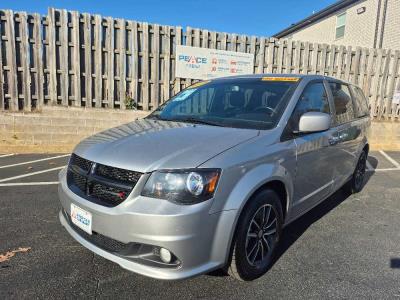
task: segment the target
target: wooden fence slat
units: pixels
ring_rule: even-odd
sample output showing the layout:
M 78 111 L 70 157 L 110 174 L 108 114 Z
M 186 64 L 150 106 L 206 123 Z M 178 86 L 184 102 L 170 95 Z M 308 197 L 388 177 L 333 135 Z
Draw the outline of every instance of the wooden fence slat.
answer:
M 390 78 L 388 81 L 388 89 L 389 93 L 388 96 L 388 100 L 386 103 L 386 109 L 385 118 L 388 119 L 391 117 L 395 118 L 395 112 L 396 104 L 392 103 L 394 102 L 392 101 L 395 89 L 396 73 L 398 69 L 399 66 L 400 52 L 399 50 L 396 50 L 393 57 L 392 67 L 389 74 Z
M 329 62 L 329 66 L 328 75 L 330 76 L 334 76 L 335 66 L 336 51 L 337 47 L 336 45 L 330 45 L 330 51 Z
M 105 37 L 102 36 L 102 17 L 99 15 L 95 15 L 94 37 L 95 57 L 94 56 L 95 64 L 95 84 L 96 82 L 94 100 L 95 98 L 95 106 L 98 108 L 102 107 L 103 94 L 102 91 L 103 86 L 102 69 L 102 58 L 103 52 L 102 41 Z
M 197 27 L 195 30 L 194 28 L 194 33 L 193 46 L 197 47 L 201 47 L 200 35 L 200 31 Z
M 247 36 L 242 34 L 241 36 L 240 34 L 240 52 L 246 52 L 247 44 Z
M 217 32 L 214 31 L 209 34 L 211 34 L 211 38 L 210 47 L 212 49 L 217 49 Z
M 293 42 L 292 40 L 288 40 L 287 47 L 286 57 L 285 66 L 285 73 L 292 73 L 292 64 L 293 46 Z
M 132 51 L 131 60 L 132 64 L 131 73 L 130 78 L 131 76 L 131 85 L 132 97 L 136 104 L 137 106 L 138 100 L 139 102 L 138 95 L 139 74 L 138 67 L 139 54 L 138 47 L 138 26 L 137 22 L 133 21 L 129 21 L 129 24 L 131 28 L 132 32 L 132 38 L 131 53 Z
M 302 72 L 304 74 L 308 74 L 309 72 L 309 60 L 310 48 L 310 44 L 309 42 L 305 42 L 304 51 L 303 59 Z
M 277 73 L 282 73 L 282 70 L 284 62 L 284 58 L 283 56 L 284 50 L 286 46 L 286 40 L 280 39 L 278 42 L 279 47 L 278 45 L 277 58 Z
M 60 51 L 60 56 L 61 78 L 61 83 L 60 81 L 61 89 L 61 99 L 63 107 L 68 105 L 68 88 L 69 78 L 68 55 L 68 14 L 66 10 L 62 10 L 60 13 L 60 21 L 61 25 L 59 29 L 60 33 L 60 40 L 61 44 Z
M 115 77 L 114 68 L 114 55 L 115 57 L 114 50 L 114 19 L 108 16 L 107 21 L 107 41 L 106 45 L 108 53 L 108 61 L 107 68 L 108 66 L 107 79 L 107 87 L 108 91 L 107 95 L 108 101 L 108 108 L 114 108 L 114 81 Z
M 298 74 L 300 71 L 300 56 L 302 43 L 298 41 L 294 44 L 295 48 L 294 57 L 294 73 Z
M 49 50 L 48 52 L 49 60 L 50 85 L 49 93 L 50 97 L 50 102 L 52 105 L 56 105 L 58 101 L 57 88 L 57 75 L 56 52 L 56 29 L 55 8 L 49 8 L 48 13 L 48 25 L 47 30 Z
M 182 29 L 179 25 L 178 27 L 175 27 L 175 44 L 177 45 L 181 45 L 182 41 Z M 175 77 L 174 82 L 174 93 L 176 94 L 180 92 L 181 88 L 181 82 L 180 78 Z M 176 51 L 175 54 L 175 60 L 177 59 L 176 55 Z
M 153 97 L 151 97 L 151 105 L 152 109 L 156 108 L 158 106 L 159 102 L 158 102 L 160 95 L 159 73 L 160 65 L 160 52 L 159 54 L 160 48 L 160 27 L 157 23 L 153 27 L 153 36 L 152 55 L 153 57 L 151 67 L 152 68 L 151 77 L 153 84 Z
M 374 58 L 376 53 L 375 49 L 370 49 L 368 57 L 367 68 L 366 78 L 365 79 L 364 84 L 362 87 L 363 91 L 367 98 L 370 109 L 370 115 L 373 116 L 373 113 L 371 101 L 371 84 L 373 68 Z
M 92 97 L 92 58 L 91 37 L 91 33 L 92 29 L 91 22 L 91 16 L 88 14 L 84 14 L 84 46 L 85 52 L 84 50 L 85 56 L 85 106 L 87 107 L 91 107 L 92 105 L 93 98 Z
M 338 64 L 337 75 L 336 73 L 337 78 L 343 78 L 342 74 L 343 66 L 343 61 L 345 48 L 344 46 L 340 46 L 339 48 L 338 59 Z
M 355 83 L 362 88 L 364 85 L 365 74 L 366 66 L 366 58 L 368 53 L 368 49 L 366 48 L 362 48 L 361 53 L 360 61 L 359 72 L 358 81 Z
M 186 30 L 186 45 L 188 46 L 192 46 L 192 29 L 191 27 L 187 27 Z M 187 87 L 191 85 L 192 80 L 188 78 L 185 81 L 185 87 Z
M 355 84 L 357 83 L 359 77 L 360 67 L 361 48 L 362 47 L 356 47 L 356 49 L 354 59 L 353 69 L 353 73 L 350 81 Z
M 264 69 L 265 55 L 265 46 L 266 48 L 265 42 L 265 38 L 260 38 L 260 48 L 258 56 L 258 62 L 257 73 L 261 74 L 264 73 Z
M 81 50 L 80 43 L 80 13 L 76 11 L 72 11 L 72 23 L 73 29 L 72 33 L 73 37 L 73 56 L 74 60 L 73 62 L 74 84 L 74 105 L 80 107 L 82 102 L 81 85 L 81 70 L 80 65 L 81 67 L 80 48 Z
M 202 38 L 200 47 L 205 48 L 209 48 L 209 34 L 208 30 L 202 30 L 202 34 L 203 38 Z
M 15 37 L 14 20 L 14 13 L 10 10 L 6 10 L 5 14 L 7 26 L 6 35 L 7 40 L 6 47 L 6 54 L 9 71 L 8 82 L 10 99 L 9 100 L 9 106 L 11 111 L 18 111 L 19 107 L 18 94 L 17 67 L 16 62 Z
M 22 83 L 23 103 L 23 107 L 24 111 L 31 111 L 31 85 L 30 66 L 31 56 L 30 58 L 29 39 L 29 32 L 27 20 L 27 15 L 24 11 L 19 13 L 20 26 L 20 30 L 21 36 L 20 34 L 21 43 L 20 45 L 21 53 L 24 53 L 24 57 L 21 57 L 22 75 Z
M 164 26 L 164 31 L 166 32 L 164 36 L 164 42 L 165 40 L 164 49 L 164 64 L 163 85 L 163 90 L 164 97 L 162 100 L 162 102 L 170 98 L 170 82 L 171 78 L 170 74 L 171 60 L 171 27 L 169 26 Z
M 382 63 L 383 55 L 384 54 L 382 49 L 378 49 L 377 51 L 377 55 L 375 65 L 374 75 L 372 79 L 372 93 L 371 110 L 371 114 L 375 117 L 378 113 L 377 109 L 379 108 L 377 107 L 378 101 L 378 91 L 379 83 L 381 75 L 381 67 Z
M 224 50 L 228 50 L 227 47 L 227 39 L 228 37 L 226 33 L 221 33 L 221 48 L 219 49 Z
M 254 66 L 253 71 L 255 73 L 257 73 L 257 57 L 256 48 L 257 38 L 255 36 L 251 36 L 250 47 L 250 53 L 254 55 L 253 62 Z
M 321 47 L 321 62 L 319 70 L 319 74 L 324 76 L 325 74 L 326 63 L 327 57 L 327 44 L 322 44 Z
M 387 50 L 384 62 L 383 67 L 382 77 L 380 87 L 380 93 L 378 117 L 380 119 L 384 116 L 385 110 L 386 105 L 387 107 L 387 101 L 388 101 L 386 93 L 386 90 L 389 72 L 389 68 L 391 56 L 391 50 Z
M 142 98 L 142 106 L 145 111 L 149 110 L 149 75 L 149 24 L 145 21 L 142 25 L 143 42 L 143 46 L 142 53 L 143 51 L 142 60 L 142 78 L 141 76 L 142 82 L 141 86 Z
M 120 107 L 121 109 L 125 109 L 126 87 L 126 51 L 125 47 L 126 41 L 125 42 L 126 34 L 125 20 L 121 19 L 118 19 L 119 33 L 119 43 L 118 47 L 119 53 L 119 72 L 120 70 L 119 77 L 119 97 Z
M 267 73 L 272 73 L 273 68 L 274 52 L 275 44 L 275 40 L 272 38 L 268 39 L 266 39 L 266 44 L 268 48 L 266 60 L 267 69 Z
M 35 13 L 34 16 L 34 28 L 33 28 L 35 44 L 34 43 L 35 51 L 34 50 L 35 59 L 34 57 L 35 63 L 34 63 L 36 70 L 36 94 L 37 98 L 36 107 L 37 109 L 41 109 L 44 104 L 44 85 L 43 62 L 43 39 L 41 25 L 41 18 L 39 14 Z
M 346 57 L 345 74 L 345 80 L 348 80 L 349 82 L 350 76 L 351 65 L 352 57 L 352 50 L 351 46 L 348 46 L 346 52 Z

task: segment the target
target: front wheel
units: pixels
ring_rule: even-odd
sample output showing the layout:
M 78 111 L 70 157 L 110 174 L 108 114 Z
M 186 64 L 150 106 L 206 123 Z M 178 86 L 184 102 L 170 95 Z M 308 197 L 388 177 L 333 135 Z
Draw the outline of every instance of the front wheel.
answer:
M 270 266 L 278 244 L 281 238 L 282 233 L 283 217 L 281 203 L 277 194 L 273 191 L 268 189 L 259 192 L 249 200 L 240 217 L 235 234 L 228 272 L 233 277 L 240 280 L 253 280 L 265 274 Z

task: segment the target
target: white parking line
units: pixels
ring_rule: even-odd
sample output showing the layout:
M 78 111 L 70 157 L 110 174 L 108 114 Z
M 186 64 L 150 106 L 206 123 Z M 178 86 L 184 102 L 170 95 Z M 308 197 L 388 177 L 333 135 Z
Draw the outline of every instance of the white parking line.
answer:
M 0 179 L 0 182 L 4 182 L 9 181 L 16 179 L 23 178 L 35 175 L 49 172 L 57 170 L 59 170 L 65 167 L 66 166 L 60 166 L 62 167 L 57 167 L 40 171 L 30 173 L 16 176 L 2 179 Z
M 368 172 L 375 172 L 390 171 L 400 171 L 400 168 L 385 168 L 381 169 L 377 169 L 365 170 Z
M 53 181 L 55 182 L 36 182 L 18 183 L 0 183 L 0 187 L 18 186 L 28 186 L 45 185 L 55 185 L 59 183 L 58 181 Z
M 23 165 L 39 162 L 55 159 L 69 156 L 71 154 L 67 154 L 65 155 L 61 155 L 53 157 L 46 158 L 30 161 L 18 163 L 9 165 L 1 166 L 0 165 L 0 169 L 11 167 L 13 167 Z
M 13 156 L 16 154 L 12 153 L 10 154 L 8 154 L 0 155 L 0 158 Z
M 381 150 L 378 152 L 381 154 L 389 161 L 395 166 L 397 167 L 395 168 L 400 168 L 400 164 L 395 160 L 383 151 Z

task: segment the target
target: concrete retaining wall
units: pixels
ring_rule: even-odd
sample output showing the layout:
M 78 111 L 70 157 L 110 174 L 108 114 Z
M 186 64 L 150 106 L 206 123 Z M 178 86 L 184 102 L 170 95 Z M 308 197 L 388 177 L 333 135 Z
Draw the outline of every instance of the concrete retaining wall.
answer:
M 71 152 L 73 148 L 78 142 L 84 138 L 102 130 L 120 125 L 148 115 L 148 112 L 138 111 L 123 111 L 102 109 L 66 108 L 59 108 L 45 107 L 41 113 L 8 113 L 4 112 L 0 113 L 0 153 L 16 153 Z
M 71 152 L 73 148 L 80 140 L 97 132 L 146 116 L 149 112 L 137 111 L 124 111 L 100 109 L 70 108 L 45 107 L 41 113 L 12 113 L 0 112 L 0 153 L 22 153 Z M 379 150 L 400 150 L 400 122 L 373 122 L 372 124 L 370 140 L 372 149 Z

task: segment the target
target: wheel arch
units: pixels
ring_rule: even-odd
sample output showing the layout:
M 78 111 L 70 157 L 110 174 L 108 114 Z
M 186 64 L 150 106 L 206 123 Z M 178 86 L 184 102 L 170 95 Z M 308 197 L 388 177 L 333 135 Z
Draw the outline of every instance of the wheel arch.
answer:
M 270 189 L 277 193 L 280 199 L 282 207 L 283 217 L 283 224 L 285 224 L 285 220 L 287 215 L 289 211 L 290 201 L 290 197 L 291 193 L 287 183 L 281 178 L 271 178 L 271 179 L 263 183 L 256 188 L 244 202 L 242 206 L 238 209 L 237 216 L 232 229 L 227 250 L 227 252 L 225 264 L 229 263 L 228 259 L 230 259 L 233 248 L 233 244 L 239 221 L 246 207 L 254 197 L 258 193 L 266 189 Z

